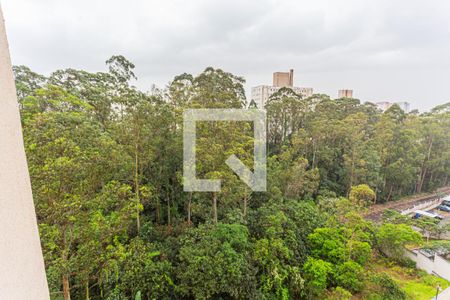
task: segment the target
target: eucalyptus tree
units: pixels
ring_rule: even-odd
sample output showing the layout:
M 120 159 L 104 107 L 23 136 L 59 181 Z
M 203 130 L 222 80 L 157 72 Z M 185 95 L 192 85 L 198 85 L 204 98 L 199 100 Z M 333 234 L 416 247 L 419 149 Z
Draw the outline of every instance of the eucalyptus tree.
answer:
M 80 247 L 88 242 L 93 234 L 83 234 L 88 228 L 93 216 L 92 202 L 102 190 L 104 186 L 121 174 L 122 163 L 126 158 L 109 134 L 102 131 L 100 124 L 91 118 L 88 112 L 91 106 L 57 87 L 50 86 L 35 92 L 36 96 L 28 97 L 23 101 L 26 105 L 23 111 L 24 121 L 24 136 L 37 212 L 49 277 L 50 284 L 58 291 L 58 286 L 62 286 L 64 299 L 70 299 L 70 281 L 84 272 Z M 89 288 L 90 274 L 82 278 Z M 94 252 L 87 253 L 91 259 L 97 257 Z M 117 223 L 115 229 L 121 228 L 124 223 Z M 105 250 L 109 243 L 105 243 L 100 251 Z M 124 213 L 121 218 L 128 219 Z M 126 205 L 133 205 L 132 201 Z

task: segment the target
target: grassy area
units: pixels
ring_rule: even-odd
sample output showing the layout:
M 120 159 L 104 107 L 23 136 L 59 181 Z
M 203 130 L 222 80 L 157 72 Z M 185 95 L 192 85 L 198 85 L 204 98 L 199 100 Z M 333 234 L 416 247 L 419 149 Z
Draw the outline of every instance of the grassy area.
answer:
M 388 262 L 381 261 L 375 265 L 376 272 L 384 272 L 390 275 L 400 286 L 407 294 L 408 299 L 425 299 L 423 300 L 430 299 L 436 294 L 436 288 L 438 284 L 445 290 L 449 285 L 449 282 L 436 276 L 431 275 L 419 270 L 406 268 L 395 265 Z
M 446 280 L 430 275 L 426 274 L 426 275 L 419 278 L 419 281 L 415 280 L 407 281 L 403 282 L 399 282 L 399 284 L 406 292 L 408 296 L 412 299 L 430 299 L 434 296 L 436 292 L 436 288 L 438 284 L 444 289 L 448 287 L 448 283 Z

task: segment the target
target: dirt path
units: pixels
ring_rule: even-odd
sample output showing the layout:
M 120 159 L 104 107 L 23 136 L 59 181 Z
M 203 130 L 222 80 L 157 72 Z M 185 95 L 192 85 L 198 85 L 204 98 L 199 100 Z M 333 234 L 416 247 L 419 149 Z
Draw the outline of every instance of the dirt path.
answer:
M 433 200 L 438 198 L 438 193 L 446 194 L 450 194 L 450 186 L 442 188 L 433 193 L 416 195 L 398 200 L 382 204 L 377 204 L 370 207 L 368 212 L 365 214 L 365 218 L 371 220 L 376 221 L 380 220 L 382 215 L 385 210 L 390 209 L 394 209 L 399 211 L 407 209 L 415 205 L 428 201 Z

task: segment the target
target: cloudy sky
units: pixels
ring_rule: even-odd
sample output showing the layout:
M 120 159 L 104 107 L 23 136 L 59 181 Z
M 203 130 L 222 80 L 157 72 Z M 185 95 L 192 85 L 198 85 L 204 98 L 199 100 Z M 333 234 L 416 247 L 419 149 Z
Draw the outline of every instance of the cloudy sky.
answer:
M 450 0 L 316 0 L 312 1 L 294 0 L 121 0 L 38 0 L 0 0 L 6 19 L 13 63 L 27 65 L 37 72 L 48 74 L 57 69 L 70 67 L 95 71 L 105 70 L 104 61 L 114 54 L 122 54 L 135 63 L 139 87 L 148 91 L 153 83 L 162 88 L 176 75 L 185 72 L 196 74 L 208 66 L 217 67 L 245 77 L 247 81 L 247 92 L 254 85 L 271 84 L 272 72 L 295 69 L 294 85 L 312 87 L 315 91 L 337 97 L 337 89 L 350 88 L 355 90 L 355 97 L 365 101 L 410 101 L 413 107 L 422 110 L 450 101 Z

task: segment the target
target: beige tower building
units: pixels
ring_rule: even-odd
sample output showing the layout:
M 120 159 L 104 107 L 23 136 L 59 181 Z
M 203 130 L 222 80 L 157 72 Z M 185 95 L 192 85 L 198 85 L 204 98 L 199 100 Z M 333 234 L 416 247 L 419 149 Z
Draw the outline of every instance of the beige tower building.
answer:
M 49 296 L 41 247 L 39 237 L 31 189 L 30 181 L 24 149 L 19 110 L 5 30 L 3 15 L 0 6 L 0 228 L 1 232 L 0 241 L 0 300 L 48 300 Z
M 338 98 L 353 98 L 353 90 L 345 89 L 343 90 L 339 90 L 338 93 Z
M 293 87 L 293 80 L 294 70 L 292 69 L 291 68 L 289 72 L 277 72 L 273 73 L 273 86 L 276 87 Z

